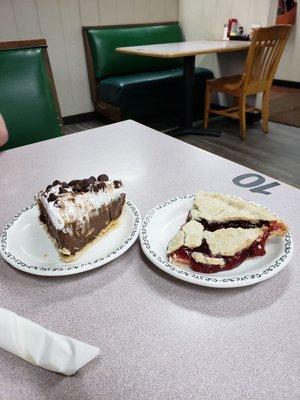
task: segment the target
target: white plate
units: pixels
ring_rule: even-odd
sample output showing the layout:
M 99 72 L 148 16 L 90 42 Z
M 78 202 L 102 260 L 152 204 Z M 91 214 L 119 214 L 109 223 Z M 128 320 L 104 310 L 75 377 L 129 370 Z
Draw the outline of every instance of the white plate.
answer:
M 38 218 L 38 208 L 36 204 L 32 204 L 21 211 L 7 224 L 0 238 L 0 252 L 4 259 L 14 267 L 28 273 L 47 276 L 58 276 L 75 274 L 90 270 L 101 266 L 109 262 L 118 257 L 129 249 L 138 237 L 141 221 L 141 217 L 138 209 L 132 202 L 127 201 L 118 226 L 96 243 L 81 257 L 74 262 L 66 263 L 61 260 L 55 247 Z
M 146 216 L 142 224 L 140 239 L 142 248 L 146 256 L 158 267 L 169 274 L 179 279 L 203 286 L 226 288 L 251 285 L 267 279 L 275 275 L 288 264 L 293 252 L 293 245 L 290 233 L 286 234 L 283 238 L 277 237 L 269 240 L 266 245 L 266 254 L 261 257 L 255 257 L 247 260 L 238 267 L 231 270 L 210 274 L 199 273 L 192 270 L 188 267 L 180 267 L 173 265 L 167 260 L 166 253 L 167 245 L 170 240 L 178 231 L 181 225 L 185 222 L 188 212 L 192 207 L 193 201 L 196 195 L 188 195 L 171 199 L 153 208 Z

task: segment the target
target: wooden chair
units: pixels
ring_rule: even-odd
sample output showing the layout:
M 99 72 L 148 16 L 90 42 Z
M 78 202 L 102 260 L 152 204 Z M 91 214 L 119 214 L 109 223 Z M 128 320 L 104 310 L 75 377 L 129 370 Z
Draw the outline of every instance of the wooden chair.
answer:
M 239 119 L 240 125 L 240 136 L 244 141 L 246 138 L 246 111 L 258 110 L 254 107 L 251 107 L 246 104 L 246 96 L 263 92 L 262 111 L 262 127 L 264 132 L 268 133 L 269 100 L 270 92 L 273 79 L 292 26 L 290 25 L 277 25 L 270 27 L 255 29 L 253 36 L 248 52 L 245 66 L 243 74 L 216 79 L 207 81 L 205 101 L 204 122 L 204 128 L 208 126 L 209 113 Z M 227 108 L 222 110 L 210 109 L 211 95 L 213 91 L 225 93 L 234 96 L 235 100 L 234 107 Z

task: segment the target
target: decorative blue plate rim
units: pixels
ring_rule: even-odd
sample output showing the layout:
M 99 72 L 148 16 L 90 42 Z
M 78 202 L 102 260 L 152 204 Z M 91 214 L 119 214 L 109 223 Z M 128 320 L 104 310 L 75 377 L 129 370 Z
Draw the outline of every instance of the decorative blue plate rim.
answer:
M 143 219 L 140 235 L 140 241 L 143 252 L 158 268 L 179 279 L 199 285 L 220 288 L 230 288 L 251 285 L 265 280 L 275 275 L 289 263 L 293 253 L 293 241 L 290 231 L 282 238 L 284 241 L 284 252 L 275 261 L 270 264 L 265 265 L 259 273 L 251 274 L 241 274 L 231 278 L 219 277 L 217 273 L 213 274 L 203 274 L 195 272 L 190 269 L 185 269 L 172 264 L 167 260 L 153 250 L 149 241 L 147 230 L 148 226 L 156 212 L 178 201 L 188 199 L 194 199 L 196 194 L 186 194 L 188 195 L 174 197 L 156 206 L 149 211 Z M 249 201 L 249 203 L 256 204 L 256 203 Z M 236 198 L 240 198 L 236 196 L 230 196 Z M 270 210 L 263 206 L 265 209 Z
M 133 216 L 133 227 L 128 238 L 104 256 L 91 261 L 86 262 L 79 265 L 72 265 L 72 263 L 63 263 L 54 267 L 49 267 L 34 265 L 29 265 L 25 262 L 17 258 L 12 252 L 8 250 L 8 237 L 10 229 L 21 216 L 29 210 L 38 205 L 33 203 L 24 208 L 13 217 L 6 225 L 0 237 L 0 253 L 5 260 L 14 267 L 25 272 L 37 275 L 54 276 L 60 276 L 80 273 L 99 267 L 115 259 L 128 250 L 133 245 L 139 234 L 141 223 L 141 216 L 139 211 L 135 204 L 128 200 L 127 199 L 126 204 Z

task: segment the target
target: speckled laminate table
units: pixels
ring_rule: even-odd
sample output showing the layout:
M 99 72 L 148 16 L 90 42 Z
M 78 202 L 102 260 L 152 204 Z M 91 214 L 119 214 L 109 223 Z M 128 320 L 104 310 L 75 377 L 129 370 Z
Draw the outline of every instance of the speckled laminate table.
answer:
M 242 186 L 233 183 L 233 178 L 245 174 L 258 173 L 174 139 L 131 121 L 120 123 L 0 153 L 0 229 L 23 207 L 32 202 L 34 193 L 56 178 L 67 180 L 103 173 L 123 178 L 128 195 L 139 207 L 143 215 L 155 205 L 173 196 L 194 192 L 199 188 L 242 196 L 268 206 L 289 223 L 295 240 L 295 254 L 288 267 L 273 278 L 256 285 L 238 289 L 219 290 L 206 288 L 179 281 L 160 271 L 143 257 L 138 242 L 125 254 L 113 262 L 93 271 L 74 276 L 53 279 L 34 276 L 17 271 L 0 259 L 0 305 L 62 334 L 69 335 L 100 347 L 100 356 L 73 377 L 65 377 L 33 366 L 0 349 L 0 400 L 27 399 L 113 399 L 221 399 L 232 400 L 249 399 L 292 400 L 297 398 L 297 365 L 299 368 L 299 317 L 299 277 L 298 268 L 300 223 L 299 218 L 300 191 L 282 183 L 274 187 L 273 178 L 253 176 L 234 180 Z M 249 184 L 254 180 L 265 180 L 267 195 Z

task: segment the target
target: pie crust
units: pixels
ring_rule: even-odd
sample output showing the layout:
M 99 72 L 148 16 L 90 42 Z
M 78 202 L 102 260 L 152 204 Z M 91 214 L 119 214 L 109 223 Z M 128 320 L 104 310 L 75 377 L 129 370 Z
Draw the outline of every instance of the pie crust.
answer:
M 286 224 L 265 208 L 248 202 L 242 199 L 238 199 L 221 194 L 198 191 L 192 209 L 188 212 L 187 221 L 169 243 L 167 253 L 169 260 L 174 263 L 188 265 L 194 270 L 207 273 L 211 273 L 234 268 L 241 264 L 248 257 L 265 255 L 265 244 L 268 239 L 275 236 L 283 236 L 288 230 Z

